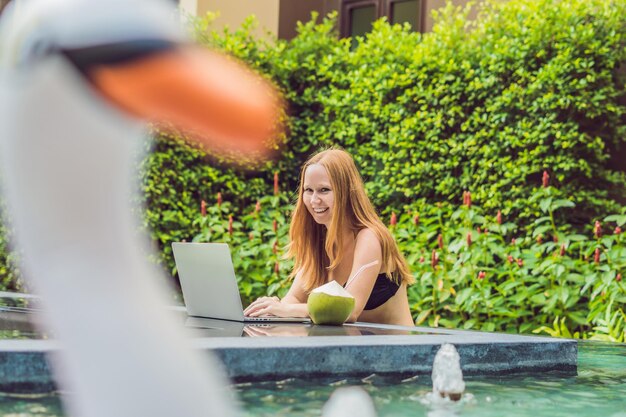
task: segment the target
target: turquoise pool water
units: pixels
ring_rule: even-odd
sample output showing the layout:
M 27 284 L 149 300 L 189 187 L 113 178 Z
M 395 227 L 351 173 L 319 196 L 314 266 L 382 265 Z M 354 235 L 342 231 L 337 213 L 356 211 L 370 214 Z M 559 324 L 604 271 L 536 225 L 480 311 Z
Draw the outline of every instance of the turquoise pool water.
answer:
M 466 398 L 460 402 L 437 405 L 430 403 L 427 395 L 431 390 L 430 376 L 421 376 L 403 381 L 373 376 L 362 380 L 317 381 L 294 380 L 270 383 L 241 384 L 236 386 L 245 416 L 273 416 L 319 416 L 321 408 L 337 386 L 358 385 L 364 388 L 373 398 L 380 417 L 433 417 L 456 416 L 462 417 L 519 416 L 537 417 L 582 416 L 626 417 L 626 345 L 580 342 L 579 347 L 579 375 L 566 377 L 556 374 L 498 376 L 482 377 L 466 377 Z
M 7 417 L 38 417 L 65 416 L 62 410 L 59 395 L 52 393 L 51 394 L 33 395 L 19 395 L 21 396 L 0 394 L 0 416 Z
M 432 390 L 429 376 L 421 376 L 403 380 L 373 376 L 363 379 L 355 379 L 316 381 L 292 380 L 234 385 L 244 417 L 319 416 L 321 408 L 335 389 L 340 386 L 355 385 L 362 386 L 373 398 L 380 417 L 466 417 L 517 416 L 538 417 L 581 416 L 626 417 L 626 345 L 584 342 L 579 344 L 579 368 L 577 377 L 546 373 L 538 375 L 518 374 L 510 376 L 466 377 L 466 396 L 461 402 L 436 405 L 429 402 L 427 394 Z M 0 395 L 0 415 L 16 417 L 43 416 L 64 416 L 59 396 L 55 394 L 31 396 Z

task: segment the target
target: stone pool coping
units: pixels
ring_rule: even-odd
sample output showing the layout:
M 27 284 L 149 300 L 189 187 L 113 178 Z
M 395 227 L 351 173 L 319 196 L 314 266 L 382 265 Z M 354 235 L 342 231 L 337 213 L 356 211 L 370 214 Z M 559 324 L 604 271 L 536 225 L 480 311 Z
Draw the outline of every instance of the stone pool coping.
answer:
M 236 381 L 264 380 L 290 378 L 366 376 L 372 374 L 395 374 L 409 376 L 431 373 L 434 356 L 442 343 L 451 343 L 455 345 L 459 353 L 464 374 L 473 375 L 558 371 L 571 375 L 576 373 L 578 348 L 575 340 L 481 332 L 376 325 L 357 323 L 358 327 L 383 328 L 397 330 L 414 330 L 425 333 L 418 335 L 329 336 L 245 338 L 205 338 L 193 340 L 194 346 L 203 350 L 215 352 L 224 364 L 229 376 Z
M 331 377 L 339 379 L 375 374 L 409 376 L 430 374 L 434 355 L 442 343 L 447 342 L 455 345 L 460 355 L 464 374 L 473 375 L 559 371 L 567 375 L 576 374 L 578 346 L 576 340 L 470 331 L 380 325 L 357 323 L 345 326 L 367 329 L 398 331 L 416 331 L 423 334 L 398 335 L 276 337 L 198 337 L 191 339 L 192 346 L 204 352 L 215 354 L 222 362 L 229 377 L 236 382 L 292 378 Z M 0 340 L 0 392 L 44 392 L 54 390 L 55 385 L 46 359 L 62 348 L 55 340 Z
M 565 375 L 575 375 L 577 368 L 578 345 L 576 340 L 534 336 L 422 327 L 412 327 L 362 323 L 347 324 L 343 326 L 317 326 L 310 324 L 247 324 L 229 321 L 188 317 L 184 307 L 175 306 L 167 308 L 192 335 L 190 342 L 195 349 L 215 355 L 221 360 L 228 375 L 235 382 L 297 378 L 328 377 L 340 379 L 367 376 L 372 374 L 405 376 L 426 375 L 431 374 L 434 355 L 443 342 L 455 344 L 461 358 L 461 365 L 465 375 L 503 374 L 554 371 L 561 372 Z M 63 347 L 59 342 L 49 339 L 0 339 L 0 392 L 36 393 L 54 391 L 56 387 L 48 362 Z M 3 307 L 0 312 L 1 329 L 21 329 L 35 322 L 39 309 Z M 0 293 L 0 298 L 28 298 L 24 294 Z

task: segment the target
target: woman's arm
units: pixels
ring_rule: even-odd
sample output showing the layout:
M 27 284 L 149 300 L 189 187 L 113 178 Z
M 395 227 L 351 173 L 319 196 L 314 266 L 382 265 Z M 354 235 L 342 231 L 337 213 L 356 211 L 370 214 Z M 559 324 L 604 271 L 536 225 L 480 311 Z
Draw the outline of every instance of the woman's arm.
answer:
M 347 322 L 355 322 L 361 314 L 370 296 L 378 275 L 380 271 L 382 263 L 382 249 L 381 244 L 376 234 L 371 229 L 363 229 L 357 235 L 351 272 L 348 278 L 346 289 L 355 299 L 355 307 Z
M 261 297 L 249 305 L 244 311 L 244 315 L 254 317 L 270 315 L 281 317 L 309 317 L 308 309 L 306 302 L 308 297 L 302 286 L 301 272 L 298 272 L 290 289 L 282 301 L 277 297 Z

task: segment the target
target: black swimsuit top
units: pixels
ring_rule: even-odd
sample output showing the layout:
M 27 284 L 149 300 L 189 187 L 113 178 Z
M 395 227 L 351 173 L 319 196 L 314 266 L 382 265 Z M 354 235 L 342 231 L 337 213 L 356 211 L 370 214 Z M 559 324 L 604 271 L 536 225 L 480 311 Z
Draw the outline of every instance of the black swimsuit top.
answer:
M 364 310 L 372 310 L 382 305 L 395 295 L 399 288 L 399 285 L 389 279 L 385 273 L 382 273 L 377 276 L 375 284 L 364 308 Z

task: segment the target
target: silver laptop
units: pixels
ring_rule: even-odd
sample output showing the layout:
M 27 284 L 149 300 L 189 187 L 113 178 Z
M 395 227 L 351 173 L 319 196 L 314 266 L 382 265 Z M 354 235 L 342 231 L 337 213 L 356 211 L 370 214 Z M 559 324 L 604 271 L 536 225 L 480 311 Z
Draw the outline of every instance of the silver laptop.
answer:
M 172 244 L 173 252 L 182 290 L 184 301 L 188 315 L 193 316 L 244 322 L 267 322 L 271 321 L 286 322 L 311 322 L 306 318 L 260 317 L 245 317 L 238 288 L 229 248 L 226 243 L 187 243 L 177 242 Z

